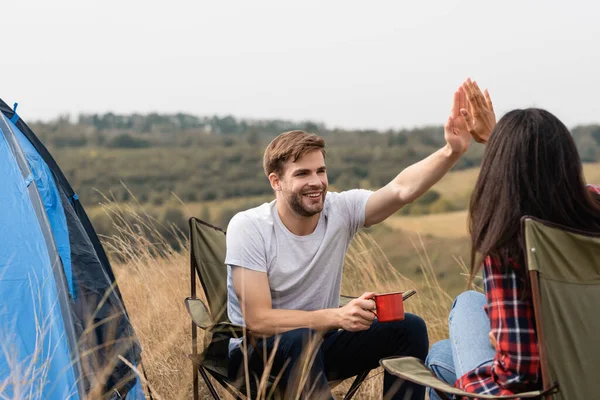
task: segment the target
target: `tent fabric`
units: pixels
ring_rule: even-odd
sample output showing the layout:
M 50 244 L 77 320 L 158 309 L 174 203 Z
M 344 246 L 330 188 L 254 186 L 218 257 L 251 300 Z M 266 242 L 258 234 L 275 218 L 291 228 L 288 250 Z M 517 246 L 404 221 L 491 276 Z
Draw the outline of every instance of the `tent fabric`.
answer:
M 600 359 L 600 346 L 597 338 L 600 331 L 600 320 L 597 313 L 600 308 L 600 233 L 579 232 L 545 222 L 527 218 L 524 222 L 528 268 L 538 274 L 540 300 L 540 310 L 539 317 L 544 336 L 549 377 L 550 381 L 559 383 L 560 390 L 555 399 L 591 399 L 600 397 L 600 381 L 598 377 L 597 364 Z
M 4 191 L 0 197 L 0 213 L 3 223 L 0 231 L 0 300 L 16 293 L 3 284 L 3 275 L 11 270 L 7 257 L 19 261 L 23 274 L 44 275 L 44 280 L 33 284 L 32 290 L 45 293 L 37 298 L 38 304 L 17 304 L 13 301 L 1 302 L 4 306 L 0 311 L 0 326 L 11 326 L 9 322 L 30 326 L 32 320 L 45 321 L 66 344 L 67 353 L 60 351 L 66 345 L 59 340 L 52 341 L 57 349 L 51 353 L 52 367 L 43 380 L 32 382 L 37 387 L 53 387 L 60 391 L 72 386 L 52 371 L 60 371 L 64 376 L 71 368 L 77 387 L 75 393 L 82 397 L 95 383 L 95 372 L 107 366 L 113 371 L 104 387 L 106 398 L 143 398 L 143 391 L 135 374 L 118 356 L 125 357 L 132 365 L 140 365 L 141 349 L 131 325 L 107 257 L 93 228 L 77 197 L 53 158 L 21 118 L 14 123 L 8 120 L 16 114 L 0 99 L 0 126 L 3 142 L 0 164 L 3 185 L 10 172 L 14 187 L 22 190 Z M 0 363 L 0 384 L 15 370 Z M 14 330 L 14 340 L 32 340 L 25 332 Z M 31 356 L 32 348 L 26 348 L 19 357 L 24 360 Z M 49 271 L 53 272 L 53 281 L 39 261 L 43 259 Z M 21 236 L 14 235 L 20 229 L 24 231 Z M 62 392 L 54 398 L 66 398 Z M 50 398 L 44 394 L 34 398 Z M 22 212 L 10 212 L 14 207 Z M 28 219 L 16 221 L 17 216 Z M 14 242 L 20 245 L 9 246 Z M 5 361 L 14 361 L 5 357 Z
M 0 328 L 0 340 L 3 344 L 0 356 L 0 379 L 11 383 L 4 392 L 8 398 L 19 397 L 19 393 L 35 393 L 41 398 L 53 399 L 80 398 L 77 388 L 74 368 L 64 368 L 71 365 L 71 353 L 59 299 L 60 281 L 56 283 L 53 263 L 33 205 L 22 172 L 10 147 L 4 129 L 0 129 L 0 165 L 2 173 L 3 189 L 0 193 L 0 203 L 2 207 L 0 214 L 0 269 Z
M 67 197 L 71 202 L 81 223 L 85 229 L 86 233 L 93 245 L 96 253 L 103 267 L 110 278 L 111 282 L 116 281 L 107 256 L 84 210 L 73 189 L 51 155 L 45 147 L 22 119 L 18 119 L 14 124 L 22 134 L 26 137 L 51 170 L 58 187 L 64 191 Z M 0 111 L 8 118 L 12 118 L 15 114 L 14 110 L 9 107 L 5 102 L 0 99 Z M 122 297 L 118 288 L 119 287 L 115 287 L 115 291 L 122 303 Z
M 71 265 L 71 260 L 69 236 L 64 212 L 51 171 L 39 155 L 33 146 L 10 120 L 8 123 L 14 133 L 30 167 L 50 223 L 55 243 L 62 262 L 65 275 L 71 296 L 75 297 Z

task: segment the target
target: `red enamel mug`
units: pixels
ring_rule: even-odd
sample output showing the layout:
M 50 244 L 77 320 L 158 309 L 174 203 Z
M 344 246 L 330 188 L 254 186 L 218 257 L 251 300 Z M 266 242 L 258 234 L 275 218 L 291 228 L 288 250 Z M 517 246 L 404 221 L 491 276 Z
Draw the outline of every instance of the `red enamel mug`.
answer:
M 403 292 L 393 292 L 395 293 L 376 294 L 374 298 L 376 305 L 376 314 L 379 322 L 386 322 L 399 321 L 404 319 Z

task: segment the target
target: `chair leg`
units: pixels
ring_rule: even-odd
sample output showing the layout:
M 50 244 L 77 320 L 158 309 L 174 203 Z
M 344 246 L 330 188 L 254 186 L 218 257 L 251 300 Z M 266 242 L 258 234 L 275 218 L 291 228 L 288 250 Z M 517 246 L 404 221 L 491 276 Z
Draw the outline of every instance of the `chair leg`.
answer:
M 213 397 L 214 400 L 221 400 L 221 399 L 218 393 L 210 381 L 209 377 L 204 368 L 205 367 L 201 367 L 198 369 L 210 392 Z
M 251 393 L 249 398 L 246 393 L 246 397 L 241 397 L 245 395 L 244 394 L 234 386 L 233 386 L 229 383 L 224 381 L 220 377 L 213 375 L 213 376 L 219 383 L 222 387 L 224 387 L 235 400 L 244 400 L 251 399 L 256 396 L 255 395 L 254 393 Z
M 356 376 L 350 388 L 344 397 L 344 400 L 350 400 L 358 390 L 360 386 L 369 373 L 370 371 L 371 370 L 366 370 Z
M 198 367 L 197 365 L 194 361 L 193 364 L 193 400 L 199 400 L 199 384 L 198 371 Z
M 438 396 L 443 400 L 451 400 L 446 393 L 442 392 L 438 390 L 434 389 Z

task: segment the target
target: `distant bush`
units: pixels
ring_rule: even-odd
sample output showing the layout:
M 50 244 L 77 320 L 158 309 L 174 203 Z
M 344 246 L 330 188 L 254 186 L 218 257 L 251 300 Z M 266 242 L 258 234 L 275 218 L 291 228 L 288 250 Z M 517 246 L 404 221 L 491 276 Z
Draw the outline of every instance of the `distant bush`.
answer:
M 108 141 L 106 146 L 112 148 L 125 148 L 129 149 L 150 147 L 152 142 L 139 138 L 133 137 L 132 135 L 126 134 L 121 134 Z
M 430 190 L 413 203 L 407 205 L 401 209 L 399 213 L 402 215 L 419 215 L 443 213 L 464 209 L 466 205 L 461 199 L 456 203 L 445 198 L 438 192 L 434 190 Z
M 598 127 L 593 130 L 591 134 L 592 136 L 596 141 L 597 145 L 599 145 L 600 147 L 600 127 Z
M 440 197 L 440 193 L 432 189 L 423 194 L 417 201 L 418 204 L 423 205 L 429 205 L 433 203 L 439 199 Z
M 444 213 L 458 210 L 459 208 L 452 202 L 448 200 L 444 199 L 440 199 L 430 204 L 428 212 L 432 214 L 440 213 Z

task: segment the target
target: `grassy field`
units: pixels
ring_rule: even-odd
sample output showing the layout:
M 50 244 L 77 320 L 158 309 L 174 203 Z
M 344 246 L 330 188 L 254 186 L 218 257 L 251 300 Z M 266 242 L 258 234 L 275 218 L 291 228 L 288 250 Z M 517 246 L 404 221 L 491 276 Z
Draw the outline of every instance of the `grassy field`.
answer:
M 465 195 L 469 196 L 478 176 L 479 169 L 476 168 L 450 172 L 432 188 L 442 193 L 445 196 L 449 196 L 450 198 L 461 197 Z M 600 184 L 600 163 L 589 163 L 583 165 L 584 173 L 587 182 L 591 183 Z
M 396 230 L 403 230 L 418 233 L 427 236 L 434 236 L 448 238 L 462 238 L 468 236 L 467 221 L 467 210 L 438 214 L 434 214 L 411 216 L 395 216 L 386 221 L 386 224 Z
M 591 183 L 600 185 L 600 163 L 595 163 L 593 164 L 584 164 L 584 174 L 588 183 Z
M 447 315 L 453 297 L 466 288 L 465 269 L 469 253 L 469 245 L 466 233 L 466 210 L 451 213 L 416 216 L 394 216 L 385 224 L 367 230 L 359 235 L 352 245 L 346 261 L 342 292 L 351 295 L 359 295 L 366 291 L 383 292 L 416 288 L 419 293 L 406 303 L 407 311 L 421 315 L 427 321 L 431 344 L 447 336 Z M 190 399 L 192 394 L 192 366 L 187 356 L 190 352 L 190 321 L 182 300 L 189 295 L 189 262 L 188 243 L 181 237 L 181 252 L 174 251 L 155 228 L 155 236 L 150 238 L 141 236 L 135 222 L 138 216 L 130 215 L 133 224 L 119 227 L 119 235 L 104 239 L 105 246 L 113 258 L 113 265 L 130 317 L 143 348 L 143 356 L 150 386 L 156 399 Z M 435 186 L 436 190 L 451 198 L 468 197 L 477 176 L 477 169 L 451 173 Z M 197 215 L 208 210 L 215 213 L 225 208 L 233 209 L 268 201 L 270 197 L 257 197 L 210 203 L 194 203 L 180 206 L 186 216 Z M 355 398 L 368 399 L 381 399 L 382 370 L 373 371 Z M 600 182 L 600 164 L 585 165 L 586 178 L 591 182 Z M 334 395 L 339 399 L 350 381 L 335 390 Z M 201 385 L 201 398 L 208 398 L 208 391 Z M 111 212 L 123 210 L 123 204 L 115 204 Z M 133 209 L 125 209 L 125 213 L 134 214 Z

